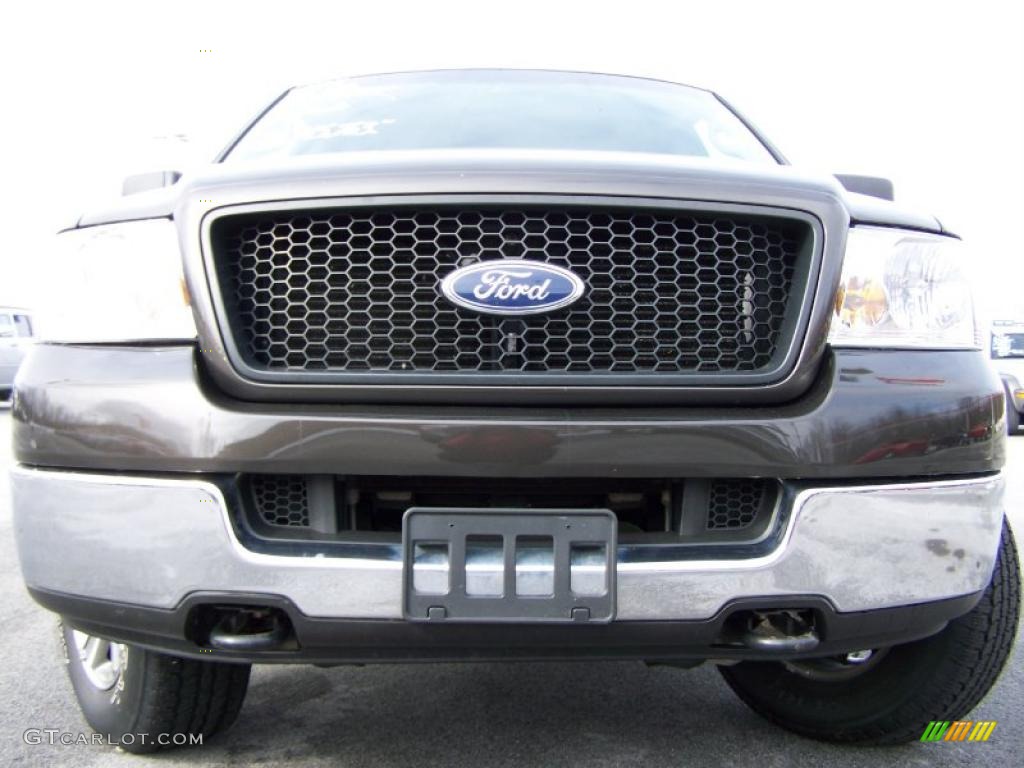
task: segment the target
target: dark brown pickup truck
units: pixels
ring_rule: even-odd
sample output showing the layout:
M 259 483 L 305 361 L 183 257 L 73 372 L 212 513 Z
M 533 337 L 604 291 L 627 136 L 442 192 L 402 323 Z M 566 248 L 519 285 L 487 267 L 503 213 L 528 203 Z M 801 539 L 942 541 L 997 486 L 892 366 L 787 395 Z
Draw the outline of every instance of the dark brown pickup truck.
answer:
M 1019 611 L 1017 556 L 1002 506 L 1005 419 L 1003 389 L 980 344 L 960 241 L 932 217 L 898 208 L 883 180 L 809 174 L 795 169 L 726 102 L 706 90 L 635 78 L 537 71 L 449 71 L 374 76 L 291 89 L 265 110 L 205 170 L 133 178 L 121 203 L 88 213 L 57 238 L 50 303 L 37 316 L 41 338 L 22 366 L 13 394 L 15 530 L 24 580 L 38 603 L 62 616 L 68 667 L 82 710 L 93 727 L 134 752 L 185 743 L 227 727 L 240 711 L 252 663 L 357 663 L 528 658 L 637 660 L 688 666 L 710 661 L 749 706 L 785 728 L 824 740 L 877 743 L 918 739 L 929 722 L 963 718 L 991 688 L 1010 651 Z

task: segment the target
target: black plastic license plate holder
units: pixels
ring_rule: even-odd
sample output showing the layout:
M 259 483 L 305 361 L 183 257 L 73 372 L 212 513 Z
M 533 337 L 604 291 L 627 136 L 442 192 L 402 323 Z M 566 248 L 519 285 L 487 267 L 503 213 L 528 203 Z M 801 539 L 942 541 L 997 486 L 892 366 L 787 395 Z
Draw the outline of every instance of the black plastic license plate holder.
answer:
M 616 574 L 617 518 L 610 510 L 417 508 L 410 508 L 403 517 L 403 610 L 406 620 L 421 622 L 534 623 L 608 623 L 614 619 L 616 604 Z

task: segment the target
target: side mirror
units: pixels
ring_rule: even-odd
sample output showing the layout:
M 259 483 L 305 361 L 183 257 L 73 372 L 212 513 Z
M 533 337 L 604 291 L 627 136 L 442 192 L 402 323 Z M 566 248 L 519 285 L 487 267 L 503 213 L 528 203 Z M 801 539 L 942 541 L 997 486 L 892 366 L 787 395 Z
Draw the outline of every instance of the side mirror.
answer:
M 844 174 L 836 174 L 835 177 L 845 189 L 851 192 L 870 196 L 890 201 L 894 201 L 894 186 L 891 180 L 880 177 Z
M 159 171 L 129 176 L 123 181 L 122 194 L 126 196 L 174 185 L 181 177 L 181 173 L 177 171 Z

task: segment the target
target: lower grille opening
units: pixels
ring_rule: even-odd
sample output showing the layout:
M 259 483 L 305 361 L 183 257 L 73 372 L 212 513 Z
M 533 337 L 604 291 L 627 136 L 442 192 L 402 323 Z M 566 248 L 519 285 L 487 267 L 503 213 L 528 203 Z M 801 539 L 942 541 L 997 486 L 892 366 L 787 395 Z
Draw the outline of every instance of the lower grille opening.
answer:
M 254 504 L 262 521 L 269 525 L 299 527 L 309 527 L 309 504 L 306 478 L 301 475 L 258 475 L 253 477 L 251 486 Z
M 412 507 L 485 509 L 494 508 L 552 509 L 611 509 L 618 519 L 620 540 L 633 537 L 670 542 L 739 543 L 757 540 L 771 524 L 780 488 L 776 480 L 743 478 L 606 480 L 598 478 L 535 479 L 439 478 L 400 478 L 385 476 L 359 476 L 251 474 L 240 476 L 241 515 L 247 529 L 262 538 L 336 541 L 363 540 L 398 541 L 405 512 Z
M 765 494 L 764 480 L 740 480 L 713 480 L 709 488 L 706 523 L 708 530 L 731 530 L 749 527 L 755 521 Z

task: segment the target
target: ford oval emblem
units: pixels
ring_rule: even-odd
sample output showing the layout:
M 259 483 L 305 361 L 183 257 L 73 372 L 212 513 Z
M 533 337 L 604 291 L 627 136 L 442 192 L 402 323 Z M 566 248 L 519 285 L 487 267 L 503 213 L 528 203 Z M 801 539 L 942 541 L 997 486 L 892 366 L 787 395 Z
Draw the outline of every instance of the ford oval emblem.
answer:
M 446 276 L 440 287 L 444 296 L 455 305 L 483 313 L 510 316 L 548 312 L 571 305 L 583 295 L 586 286 L 579 277 L 566 269 L 536 261 L 507 259 L 484 261 L 460 268 Z

